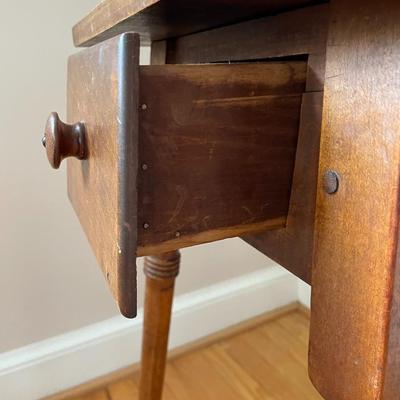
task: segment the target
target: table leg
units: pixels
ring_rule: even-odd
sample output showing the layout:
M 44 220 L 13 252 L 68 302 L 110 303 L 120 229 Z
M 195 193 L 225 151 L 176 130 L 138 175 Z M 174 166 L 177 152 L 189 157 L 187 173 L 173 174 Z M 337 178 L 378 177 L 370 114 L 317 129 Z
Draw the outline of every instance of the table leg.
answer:
M 144 325 L 142 347 L 142 352 L 139 397 L 140 400 L 161 400 L 162 394 L 166 361 L 170 321 L 175 279 L 179 272 L 180 260 L 179 250 L 156 256 L 149 256 L 145 258 L 144 265 L 144 270 L 146 277 L 146 287 L 144 313 Z

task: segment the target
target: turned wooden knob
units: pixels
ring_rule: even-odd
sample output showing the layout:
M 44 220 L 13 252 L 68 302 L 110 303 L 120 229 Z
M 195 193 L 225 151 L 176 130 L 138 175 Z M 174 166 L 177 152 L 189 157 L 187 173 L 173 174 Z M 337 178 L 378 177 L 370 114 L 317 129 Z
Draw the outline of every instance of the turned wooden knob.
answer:
M 67 124 L 62 122 L 56 112 L 52 112 L 49 117 L 46 124 L 45 131 L 42 142 L 46 149 L 48 160 L 53 168 L 58 169 L 62 160 L 68 157 L 75 157 L 81 160 L 87 158 L 87 148 L 85 127 L 83 123 L 79 122 L 72 125 Z

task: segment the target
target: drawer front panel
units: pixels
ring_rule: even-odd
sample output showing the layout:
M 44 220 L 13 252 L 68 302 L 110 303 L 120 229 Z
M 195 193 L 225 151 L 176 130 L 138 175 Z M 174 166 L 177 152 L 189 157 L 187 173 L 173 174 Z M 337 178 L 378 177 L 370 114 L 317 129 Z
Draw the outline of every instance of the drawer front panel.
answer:
M 68 67 L 68 121 L 84 121 L 87 134 L 88 160 L 68 159 L 68 194 L 104 274 L 123 314 L 132 317 L 136 312 L 136 262 L 135 257 L 136 235 L 136 196 L 135 183 L 137 167 L 137 103 L 138 83 L 139 39 L 137 35 L 128 33 L 112 39 L 70 57 Z

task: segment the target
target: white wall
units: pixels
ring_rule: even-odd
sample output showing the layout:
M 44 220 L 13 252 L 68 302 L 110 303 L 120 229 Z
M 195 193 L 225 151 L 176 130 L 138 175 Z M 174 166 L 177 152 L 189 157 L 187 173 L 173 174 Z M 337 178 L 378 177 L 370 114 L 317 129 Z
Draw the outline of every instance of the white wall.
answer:
M 138 361 L 141 352 L 142 320 L 143 313 L 141 309 L 136 320 L 127 320 L 120 315 L 67 333 L 8 352 L 0 354 L 0 391 L 2 399 L 13 400 L 36 400 L 78 385 L 127 366 Z M 290 309 L 294 309 L 297 298 L 297 279 L 279 266 L 262 269 L 175 297 L 173 312 L 173 320 L 170 338 L 170 349 L 176 348 L 219 331 L 239 322 L 290 304 Z
M 66 1 L 40 0 L 20 2 L 1 0 L 0 47 L 1 52 L 0 71 L 0 238 L 0 314 L 1 318 L 0 341 L 0 353 L 114 317 L 118 312 L 67 198 L 65 168 L 54 171 L 49 166 L 40 142 L 46 118 L 51 111 L 57 111 L 65 118 L 65 87 L 67 56 L 77 50 L 72 47 L 71 29 L 74 23 L 96 4 L 98 0 L 70 0 Z M 271 265 L 270 261 L 238 239 L 183 250 L 183 265 L 177 288 L 178 295 Z M 143 57 L 148 59 L 148 50 L 144 49 Z

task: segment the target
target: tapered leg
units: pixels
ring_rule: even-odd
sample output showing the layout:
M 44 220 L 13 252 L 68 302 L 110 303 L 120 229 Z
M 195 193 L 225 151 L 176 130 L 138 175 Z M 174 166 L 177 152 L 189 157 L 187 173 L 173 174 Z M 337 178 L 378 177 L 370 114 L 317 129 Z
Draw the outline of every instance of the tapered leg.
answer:
M 175 279 L 179 272 L 180 256 L 179 251 L 173 251 L 157 256 L 150 256 L 145 258 L 144 266 L 144 270 L 146 277 L 146 287 L 144 313 L 144 326 L 142 348 L 142 352 L 139 397 L 140 400 L 160 400 L 162 396 L 167 350 L 170 321 Z

